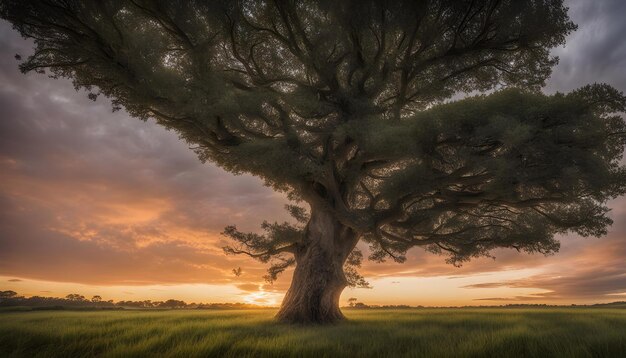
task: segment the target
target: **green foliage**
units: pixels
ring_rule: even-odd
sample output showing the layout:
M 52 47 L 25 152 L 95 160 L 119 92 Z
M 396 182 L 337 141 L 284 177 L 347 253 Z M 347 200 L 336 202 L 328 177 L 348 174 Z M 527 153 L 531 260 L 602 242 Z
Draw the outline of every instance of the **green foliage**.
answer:
M 384 117 L 405 116 L 446 98 L 458 91 L 484 90 L 503 83 L 535 87 L 542 84 L 555 60 L 548 55 L 548 48 L 563 43 L 565 35 L 574 29 L 560 1 L 530 2 L 484 0 L 475 2 L 441 0 L 428 2 L 330 1 L 269 3 L 260 1 L 189 1 L 182 4 L 160 1 L 20 1 L 2 0 L 0 15 L 11 22 L 24 36 L 36 39 L 35 52 L 20 65 L 23 72 L 48 69 L 52 75 L 72 78 L 76 87 L 91 90 L 90 99 L 102 94 L 113 99 L 115 108 L 123 107 L 138 118 L 155 117 L 160 124 L 178 131 L 184 139 L 193 144 L 201 159 L 213 161 L 234 173 L 249 172 L 259 176 L 278 189 L 304 194 L 303 184 L 323 183 L 324 138 L 347 121 L 372 116 Z
M 495 247 L 509 247 L 530 252 L 550 253 L 558 249 L 558 243 L 553 240 L 554 234 L 572 230 L 583 236 L 602 236 L 612 221 L 606 217 L 605 200 L 624 194 L 626 187 L 626 173 L 620 162 L 626 139 L 626 126 L 622 118 L 612 112 L 625 110 L 624 96 L 607 85 L 591 85 L 566 95 L 558 94 L 551 96 L 511 89 L 437 106 L 400 122 L 387 124 L 383 130 L 366 129 L 362 141 L 369 143 L 379 158 L 396 158 L 377 168 L 376 177 L 367 182 L 369 193 L 362 193 L 361 205 L 375 203 L 386 223 L 366 238 L 372 243 L 373 260 L 391 256 L 399 260 L 407 249 L 415 245 L 425 245 L 432 252 L 448 252 L 452 263 L 459 263 L 472 257 L 485 254 Z M 355 131 L 354 136 L 358 136 L 363 132 Z M 402 145 L 395 145 L 399 137 Z M 409 137 L 419 138 L 410 142 Z M 373 139 L 369 133 L 377 133 Z
M 568 231 L 595 236 L 604 234 L 610 222 L 604 202 L 626 191 L 626 170 L 619 163 L 625 142 L 624 120 L 617 113 L 625 110 L 624 95 L 607 85 L 590 85 L 568 94 L 548 96 L 537 93 L 557 59 L 549 55 L 550 48 L 564 43 L 566 36 L 575 29 L 561 0 L 529 1 L 506 0 L 360 1 L 182 1 L 34 1 L 0 0 L 0 13 L 25 37 L 35 39 L 35 52 L 19 65 L 23 72 L 48 70 L 51 75 L 71 78 L 77 88 L 87 88 L 93 100 L 100 94 L 113 99 L 114 109 L 123 108 L 140 119 L 155 118 L 159 124 L 179 132 L 203 161 L 210 161 L 236 174 L 245 172 L 261 177 L 268 185 L 310 205 L 312 210 L 328 210 L 346 228 L 371 245 L 371 258 L 379 261 L 390 257 L 401 263 L 407 250 L 416 245 L 448 256 L 455 265 L 500 246 L 548 254 L 559 249 L 553 235 Z M 263 224 L 266 235 L 241 233 L 229 226 L 224 232 L 236 242 L 228 253 L 246 253 L 265 262 L 277 257 L 267 276 L 270 281 L 293 262 L 290 255 L 297 246 L 307 246 L 305 228 L 286 224 Z M 506 88 L 494 93 L 445 104 L 455 93 Z M 302 213 L 292 212 L 301 225 L 306 220 Z

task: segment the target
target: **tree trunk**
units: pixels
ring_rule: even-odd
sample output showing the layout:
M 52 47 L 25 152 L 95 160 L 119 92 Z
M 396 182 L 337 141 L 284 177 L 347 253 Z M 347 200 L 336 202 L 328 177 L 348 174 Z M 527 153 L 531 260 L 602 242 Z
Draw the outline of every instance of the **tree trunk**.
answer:
M 348 256 L 356 244 L 357 236 L 352 230 L 342 225 L 328 211 L 312 209 L 311 218 L 306 229 L 306 238 L 305 243 L 295 254 L 296 264 L 291 285 L 276 316 L 279 321 L 291 323 L 334 323 L 345 319 L 339 307 L 340 294 L 348 284 L 343 270 L 343 266 Z

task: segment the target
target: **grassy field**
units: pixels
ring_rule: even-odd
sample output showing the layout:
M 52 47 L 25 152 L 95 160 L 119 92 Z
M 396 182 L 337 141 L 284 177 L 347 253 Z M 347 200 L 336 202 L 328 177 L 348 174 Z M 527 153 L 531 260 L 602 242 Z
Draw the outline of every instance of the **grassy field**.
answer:
M 179 311 L 56 311 L 0 312 L 0 357 L 71 357 L 104 356 L 108 357 L 159 356 L 191 357 L 196 356 L 253 357 L 429 357 L 626 357 L 626 309 L 588 308 L 468 308 L 459 309 L 361 310 L 344 310 L 350 320 L 343 324 L 327 327 L 305 327 L 277 324 L 272 321 L 274 310 L 207 311 L 199 310 Z

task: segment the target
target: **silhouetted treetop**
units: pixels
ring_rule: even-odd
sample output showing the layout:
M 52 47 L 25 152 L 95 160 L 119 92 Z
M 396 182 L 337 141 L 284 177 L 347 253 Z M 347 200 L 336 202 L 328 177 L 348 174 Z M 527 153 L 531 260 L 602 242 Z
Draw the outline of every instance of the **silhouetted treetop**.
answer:
M 5 291 L 0 291 L 0 300 L 5 299 L 9 299 L 17 297 L 17 293 L 15 291 L 9 290 L 3 290 Z

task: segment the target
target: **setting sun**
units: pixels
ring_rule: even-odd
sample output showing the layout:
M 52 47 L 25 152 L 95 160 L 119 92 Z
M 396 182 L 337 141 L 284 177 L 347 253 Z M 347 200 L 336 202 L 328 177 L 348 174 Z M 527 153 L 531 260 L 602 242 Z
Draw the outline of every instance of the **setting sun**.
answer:
M 278 304 L 278 300 L 275 296 L 281 296 L 274 293 L 267 292 L 261 291 L 257 291 L 259 292 L 254 292 L 243 296 L 243 300 L 245 303 L 258 305 L 263 306 L 275 306 Z

